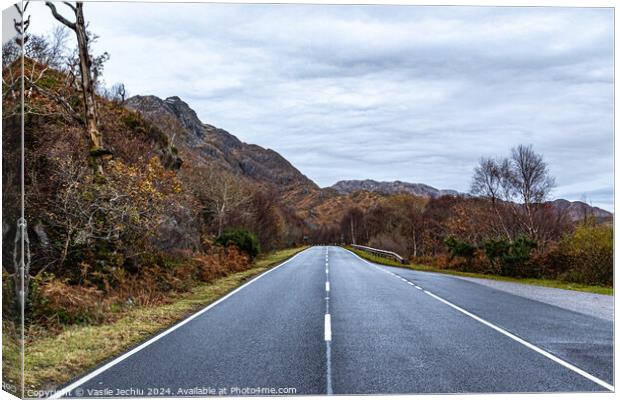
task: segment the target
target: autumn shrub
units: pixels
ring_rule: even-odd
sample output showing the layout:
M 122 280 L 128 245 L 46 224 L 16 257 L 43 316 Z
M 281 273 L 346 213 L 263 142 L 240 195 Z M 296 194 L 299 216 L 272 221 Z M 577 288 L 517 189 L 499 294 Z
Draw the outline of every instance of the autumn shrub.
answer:
M 449 269 L 450 263 L 453 258 L 453 257 L 447 254 L 439 254 L 433 257 L 432 258 L 432 262 L 429 262 L 429 264 L 437 268 L 442 269 Z
M 57 275 L 70 278 L 75 282 L 78 271 L 70 266 L 88 263 L 94 271 L 105 272 L 112 268 L 136 269 L 142 255 L 155 252 L 160 227 L 171 207 L 183 202 L 181 185 L 172 172 L 166 170 L 156 158 L 152 158 L 144 166 L 124 164 L 120 161 L 111 161 L 107 166 L 104 183 L 94 180 L 88 168 L 72 159 L 59 157 L 53 159 L 57 189 L 54 201 L 49 201 L 42 210 L 40 218 L 48 225 L 48 235 L 55 239 L 49 243 L 51 257 L 49 269 Z
M 555 266 L 560 278 L 568 281 L 586 284 L 596 284 L 609 286 L 613 285 L 613 229 L 609 226 L 588 223 L 578 226 L 573 233 L 565 236 L 561 241 L 554 255 Z
M 144 306 L 154 306 L 165 302 L 169 293 L 175 291 L 176 287 L 176 280 L 172 274 L 158 266 L 142 268 L 138 274 L 132 274 L 121 268 L 116 269 L 105 276 L 110 282 L 106 291 L 107 295 L 111 298 L 116 298 L 116 307 L 130 307 L 135 305 Z
M 429 265 L 436 266 L 438 260 L 440 256 L 435 257 L 431 256 L 413 256 L 409 258 L 410 263 L 416 265 Z
M 90 324 L 103 322 L 109 313 L 112 298 L 106 296 L 104 291 L 89 285 L 71 285 L 64 279 L 59 279 L 51 274 L 46 274 L 31 280 L 30 298 L 29 305 L 31 318 L 43 325 L 49 326 L 67 324 Z
M 195 254 L 192 260 L 197 269 L 199 279 L 204 282 L 210 282 L 218 278 L 223 277 L 231 273 L 243 271 L 247 269 L 251 264 L 251 259 L 245 252 L 241 252 L 236 246 L 232 246 L 223 247 L 215 246 L 209 254 L 201 253 Z
M 235 245 L 240 250 L 248 254 L 252 258 L 256 257 L 260 251 L 260 245 L 257 237 L 252 233 L 244 229 L 231 229 L 226 231 L 216 239 L 215 243 L 222 246 Z

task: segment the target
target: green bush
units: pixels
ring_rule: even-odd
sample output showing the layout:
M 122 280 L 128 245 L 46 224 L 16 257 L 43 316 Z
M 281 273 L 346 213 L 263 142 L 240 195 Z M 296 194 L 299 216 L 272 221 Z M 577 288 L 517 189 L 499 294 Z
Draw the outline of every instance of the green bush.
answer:
M 481 244 L 489 261 L 499 274 L 507 276 L 532 276 L 532 271 L 528 270 L 528 264 L 532 250 L 537 247 L 536 242 L 524 236 L 521 236 L 513 241 L 508 241 L 504 239 L 488 240 Z
M 226 231 L 216 239 L 215 243 L 222 246 L 226 246 L 232 244 L 238 247 L 242 251 L 246 253 L 253 258 L 259 254 L 260 250 L 260 245 L 256 235 L 244 229 L 232 229 Z
M 499 272 L 503 263 L 503 261 L 510 249 L 510 244 L 507 240 L 501 239 L 491 239 L 482 243 L 481 247 L 483 248 L 484 252 L 492 266 Z
M 580 225 L 572 234 L 564 237 L 559 245 L 560 259 L 563 265 L 557 266 L 561 273 L 561 278 L 569 281 L 587 284 L 595 284 L 611 286 L 613 282 L 613 228 L 609 226 L 588 224 Z
M 444 243 L 450 252 L 452 257 L 462 257 L 470 259 L 475 255 L 476 246 L 465 241 L 458 239 L 453 236 L 450 236 L 444 240 Z

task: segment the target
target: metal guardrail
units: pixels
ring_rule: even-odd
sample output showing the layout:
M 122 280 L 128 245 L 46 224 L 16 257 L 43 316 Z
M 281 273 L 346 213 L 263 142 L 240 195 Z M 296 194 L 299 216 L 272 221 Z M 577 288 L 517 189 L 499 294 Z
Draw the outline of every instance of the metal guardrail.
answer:
M 377 249 L 366 246 L 352 244 L 351 247 L 366 251 L 381 257 L 392 258 L 401 263 L 406 265 L 407 260 L 394 252 L 380 249 Z

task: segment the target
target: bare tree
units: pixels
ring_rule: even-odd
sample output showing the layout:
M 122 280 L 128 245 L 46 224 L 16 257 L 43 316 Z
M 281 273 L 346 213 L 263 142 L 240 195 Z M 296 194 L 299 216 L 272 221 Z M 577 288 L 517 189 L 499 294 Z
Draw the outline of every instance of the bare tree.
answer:
M 91 71 L 92 61 L 89 52 L 89 39 L 86 27 L 83 11 L 83 2 L 78 2 L 74 5 L 68 2 L 63 2 L 72 11 L 75 16 L 75 22 L 69 20 L 59 13 L 54 3 L 47 1 L 46 4 L 50 9 L 54 18 L 75 32 L 78 45 L 79 61 L 79 65 L 84 105 L 84 111 L 86 130 L 91 145 L 90 152 L 92 162 L 96 173 L 103 174 L 103 170 L 102 157 L 110 152 L 104 149 L 102 135 L 98 128 L 98 123 L 96 103 L 95 82 Z
M 519 230 L 526 233 L 533 239 L 544 239 L 542 233 L 539 228 L 541 219 L 537 218 L 537 214 L 543 211 L 544 205 L 555 183 L 542 156 L 536 153 L 531 146 L 520 145 L 511 150 L 511 157 L 499 160 L 483 158 L 475 169 L 471 189 L 472 194 L 484 197 L 489 199 L 497 219 L 508 239 L 512 240 L 515 229 L 511 229 L 510 222 L 516 223 L 520 226 Z
M 126 96 L 126 89 L 124 84 L 122 83 L 117 83 L 112 87 L 111 92 L 112 98 L 122 104 L 124 104 Z
M 252 199 L 252 191 L 247 187 L 247 183 L 242 181 L 238 176 L 212 167 L 202 167 L 196 166 L 191 175 L 187 177 L 199 200 L 202 204 L 204 215 L 215 223 L 217 236 L 221 235 L 230 222 L 232 216 L 234 215 L 239 219 L 245 219 L 251 215 L 245 215 L 249 212 L 248 208 Z
M 63 61 L 65 57 L 66 53 L 66 43 L 68 36 L 69 32 L 67 28 L 63 25 L 57 25 L 53 30 L 49 38 L 48 55 L 47 64 L 54 68 L 59 70 L 63 69 Z
M 503 212 L 506 206 L 505 202 L 510 201 L 512 189 L 510 175 L 510 165 L 507 159 L 500 161 L 490 158 L 480 158 L 479 165 L 475 168 L 471 188 L 471 193 L 488 199 L 498 224 L 508 239 L 512 239 L 511 233 L 507 226 Z
M 2 80 L 3 86 L 2 97 L 5 98 L 10 92 L 12 99 L 17 99 L 22 93 L 22 84 L 24 80 L 24 74 L 20 65 L 15 65 L 15 61 L 22 57 L 24 52 L 26 43 L 28 43 L 30 36 L 27 32 L 30 22 L 30 15 L 25 19 L 25 14 L 30 1 L 26 1 L 22 6 L 15 4 L 14 5 L 20 17 L 20 20 L 13 19 L 13 23 L 14 29 L 17 34 L 14 41 L 7 42 L 2 48 L 3 63 Z
M 535 153 L 531 145 L 526 146 L 521 145 L 512 149 L 511 160 L 511 173 L 512 186 L 519 202 L 522 203 L 526 214 L 526 225 L 529 235 L 534 238 L 538 237 L 538 231 L 535 222 L 535 213 L 539 210 L 541 205 L 548 197 L 555 184 L 554 178 L 550 176 L 548 168 L 541 155 Z
M 341 227 L 341 231 L 345 236 L 348 236 L 349 241 L 351 244 L 355 244 L 359 243 L 361 227 L 363 221 L 364 215 L 363 211 L 357 207 L 351 207 L 345 214 L 342 218 L 340 223 Z

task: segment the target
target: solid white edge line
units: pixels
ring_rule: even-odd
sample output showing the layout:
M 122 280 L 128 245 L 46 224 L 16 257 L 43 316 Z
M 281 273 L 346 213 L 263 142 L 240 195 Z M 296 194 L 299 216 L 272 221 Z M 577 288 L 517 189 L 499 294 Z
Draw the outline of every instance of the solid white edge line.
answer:
M 58 399 L 112 367 L 134 354 L 138 352 L 196 318 L 257 280 L 265 276 L 275 270 L 288 263 L 303 253 L 313 248 L 311 247 L 296 254 L 287 260 L 276 266 L 264 272 L 242 285 L 232 291 L 194 314 L 140 345 L 129 351 L 121 355 L 76 381 L 65 387 L 59 390 L 47 399 Z
M 614 391 L 614 386 L 592 375 L 576 366 L 569 363 L 525 340 L 466 310 L 432 293 L 425 290 L 424 292 L 430 296 L 443 303 L 468 316 L 485 325 L 506 336 L 551 360 L 597 384 L 611 391 Z
M 608 383 L 569 363 L 525 340 L 501 328 L 454 304 L 428 291 L 416 286 L 416 288 L 422 290 L 427 294 L 460 312 L 493 329 L 498 332 L 516 341 L 521 344 L 555 362 L 597 384 L 613 392 L 615 387 Z M 359 259 L 372 266 L 376 266 L 349 250 L 344 249 Z
M 326 283 L 326 291 L 329 292 L 330 290 L 330 284 L 328 280 Z
M 330 341 L 332 340 L 331 323 L 331 318 L 330 314 L 325 314 L 325 318 L 324 331 L 325 341 Z

